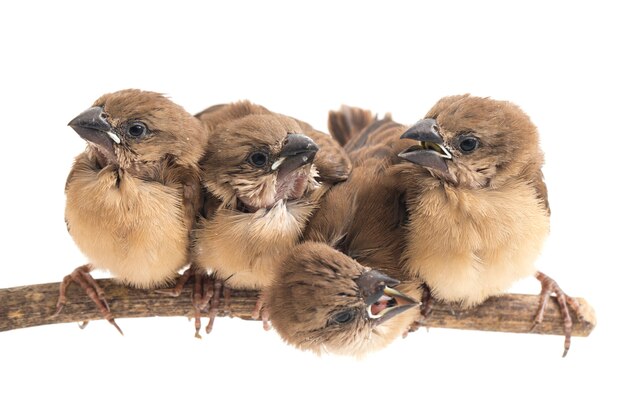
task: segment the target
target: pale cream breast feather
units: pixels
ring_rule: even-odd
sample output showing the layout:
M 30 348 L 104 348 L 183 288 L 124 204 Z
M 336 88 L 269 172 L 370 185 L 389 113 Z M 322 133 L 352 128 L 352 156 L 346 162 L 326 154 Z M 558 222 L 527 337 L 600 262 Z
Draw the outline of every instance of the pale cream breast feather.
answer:
M 317 205 L 306 201 L 279 202 L 269 209 L 261 209 L 253 213 L 243 213 L 232 210 L 224 203 L 210 220 L 203 219 L 196 233 L 196 249 L 195 258 L 199 264 L 216 272 L 221 279 L 227 279 L 228 285 L 233 288 L 261 288 L 268 285 L 282 256 L 291 248 L 299 242 L 307 222 Z
M 175 278 L 178 270 L 187 264 L 188 232 L 184 219 L 181 202 L 182 186 L 176 187 L 168 186 L 155 182 L 146 182 L 129 175 L 118 175 L 114 170 L 105 168 L 97 173 L 88 164 L 78 161 L 66 189 L 67 201 L 65 216 L 74 240 L 95 267 L 108 270 L 126 284 L 142 288 L 150 288 L 164 285 Z
M 535 189 L 525 181 L 513 181 L 497 189 L 461 189 L 449 186 L 434 188 L 421 194 L 416 204 L 410 204 L 412 229 L 408 236 L 404 261 L 410 272 L 418 275 L 429 285 L 435 296 L 451 301 L 457 301 L 468 307 L 478 304 L 490 296 L 504 292 L 518 279 L 531 275 L 535 270 L 534 262 L 538 255 L 549 232 L 549 216 L 543 203 L 537 198 Z

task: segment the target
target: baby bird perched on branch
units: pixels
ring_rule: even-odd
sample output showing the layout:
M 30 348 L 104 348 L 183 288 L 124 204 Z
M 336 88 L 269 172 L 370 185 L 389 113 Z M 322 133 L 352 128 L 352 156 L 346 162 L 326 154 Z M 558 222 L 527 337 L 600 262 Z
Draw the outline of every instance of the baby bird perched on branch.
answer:
M 539 309 L 536 322 L 540 322 L 549 293 L 555 292 L 562 308 L 566 333 L 564 357 L 570 347 L 571 321 L 566 303 L 578 311 L 576 302 L 564 294 L 555 282 L 535 269 L 534 263 L 548 234 L 550 211 L 542 171 L 543 159 L 536 128 L 525 113 L 512 103 L 467 95 L 444 97 L 418 122 L 403 133 L 401 138 L 417 141 L 414 145 L 401 152 L 399 156 L 409 162 L 393 166 L 399 182 L 405 190 L 408 210 L 407 243 L 402 257 L 407 273 L 418 275 L 427 284 L 435 298 L 469 307 L 479 304 L 489 297 L 503 293 L 517 280 L 534 273 L 541 282 L 544 300 Z
M 65 190 L 67 199 L 65 215 L 69 233 L 90 263 L 78 268 L 64 279 L 60 292 L 57 315 L 66 302 L 65 289 L 70 282 L 78 282 L 96 303 L 104 316 L 118 328 L 108 307 L 102 291 L 90 274 L 93 268 L 109 270 L 122 284 L 142 288 L 161 287 L 175 279 L 180 269 L 189 263 L 191 230 L 202 200 L 198 162 L 203 153 L 207 137 L 206 130 L 202 123 L 170 100 L 158 93 L 130 89 L 103 95 L 92 106 L 68 123 L 87 143 L 87 149 L 77 157 L 68 177 Z
M 203 184 L 210 195 L 195 237 L 195 263 L 215 274 L 216 286 L 211 302 L 209 332 L 217 312 L 216 304 L 222 282 L 227 288 L 246 289 L 263 289 L 268 285 L 282 256 L 301 240 L 306 224 L 317 207 L 322 196 L 333 184 L 345 180 L 350 172 L 351 165 L 341 146 L 328 136 L 293 118 L 271 112 L 263 107 L 246 101 L 237 103 L 214 106 L 197 115 L 206 125 L 210 133 L 209 146 L 201 164 Z M 257 316 L 261 310 L 261 300 L 252 316 Z M 268 329 L 266 309 L 263 323 Z
M 406 213 L 403 195 L 385 173 L 391 161 L 399 161 L 396 150 L 389 146 L 368 143 L 369 131 L 393 123 L 388 119 L 377 121 L 368 112 L 358 113 L 358 109 L 345 108 L 342 112 L 331 112 L 329 128 L 339 142 L 345 143 L 353 164 L 351 176 L 346 182 L 337 185 L 327 193 L 321 207 L 311 220 L 305 235 L 306 242 L 295 247 L 290 256 L 286 256 L 277 276 L 267 291 L 267 303 L 274 327 L 286 342 L 303 350 L 360 356 L 382 348 L 407 331 L 414 321 L 419 318 L 418 301 L 421 297 L 420 283 L 403 273 L 399 259 L 403 249 L 403 238 Z M 396 138 L 402 133 L 404 127 L 396 124 Z M 358 134 L 365 125 L 367 130 Z

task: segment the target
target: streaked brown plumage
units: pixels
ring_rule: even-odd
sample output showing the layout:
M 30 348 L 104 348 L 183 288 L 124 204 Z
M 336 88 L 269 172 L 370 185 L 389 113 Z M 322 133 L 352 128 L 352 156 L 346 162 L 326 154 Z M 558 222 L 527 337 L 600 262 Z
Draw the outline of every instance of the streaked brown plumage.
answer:
M 89 260 L 90 264 L 76 269 L 66 280 L 89 281 L 91 268 L 107 270 L 123 284 L 141 288 L 161 287 L 177 278 L 179 270 L 190 262 L 190 234 L 202 199 L 198 162 L 203 153 L 207 137 L 206 130 L 201 122 L 161 94 L 131 89 L 103 95 L 91 107 L 71 121 L 70 125 L 87 143 L 87 149 L 77 157 L 67 180 L 65 192 L 67 199 L 65 215 L 69 232 L 77 245 Z M 98 304 L 107 318 L 112 318 L 101 295 Z M 59 306 L 59 312 L 66 299 L 62 293 Z
M 385 346 L 405 332 L 420 315 L 415 301 L 421 298 L 420 283 L 403 273 L 399 260 L 403 249 L 404 224 L 406 219 L 404 196 L 398 192 L 393 179 L 385 174 L 390 162 L 399 160 L 393 147 L 373 145 L 356 139 L 391 123 L 389 119 L 374 121 L 372 116 L 364 113 L 350 118 L 351 109 L 343 109 L 344 113 L 331 113 L 330 130 L 339 141 L 348 143 L 346 147 L 353 162 L 353 171 L 347 181 L 334 187 L 326 195 L 319 210 L 310 221 L 305 237 L 307 242 L 296 247 L 286 260 L 278 276 L 267 291 L 267 301 L 274 327 L 286 342 L 304 350 L 361 356 Z M 365 272 L 377 276 L 378 293 L 364 290 L 359 283 Z M 347 311 L 354 313 L 350 321 L 338 322 L 336 316 Z M 404 130 L 398 125 L 396 138 Z M 377 314 L 368 314 L 368 308 L 376 310 Z M 366 124 L 369 129 L 357 135 Z M 372 317 L 381 314 L 384 319 Z M 392 292 L 391 286 L 400 293 Z
M 293 118 L 271 112 L 263 107 L 245 102 L 214 106 L 197 115 L 206 125 L 210 133 L 209 146 L 202 162 L 203 184 L 211 196 L 206 205 L 204 215 L 196 233 L 195 260 L 201 266 L 214 272 L 216 279 L 231 288 L 262 289 L 267 286 L 275 273 L 281 257 L 300 241 L 308 220 L 316 209 L 323 194 L 335 183 L 347 179 L 351 165 L 341 146 L 328 136 Z M 211 329 L 213 316 L 207 329 Z

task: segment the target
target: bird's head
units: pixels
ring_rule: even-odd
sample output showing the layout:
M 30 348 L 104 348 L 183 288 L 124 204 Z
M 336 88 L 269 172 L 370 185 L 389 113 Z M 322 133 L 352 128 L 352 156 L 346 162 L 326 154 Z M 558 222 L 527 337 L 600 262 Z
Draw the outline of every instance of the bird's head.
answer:
M 112 165 L 139 175 L 150 172 L 156 164 L 165 159 L 172 158 L 180 165 L 186 166 L 195 165 L 202 155 L 207 136 L 205 128 L 200 122 L 181 107 L 159 93 L 130 89 L 104 95 L 94 102 L 93 106 L 86 110 L 70 121 L 69 125 L 84 139 L 95 156 L 100 168 Z
M 415 319 L 415 314 L 405 313 L 420 303 L 394 288 L 399 282 L 377 271 L 364 267 L 354 260 L 324 244 L 310 242 L 300 245 L 294 256 L 287 259 L 274 283 L 266 291 L 266 303 L 273 326 L 285 341 L 300 349 L 321 353 L 328 352 L 338 354 L 361 356 L 385 346 L 404 332 Z
M 209 148 L 202 163 L 205 185 L 211 192 L 225 201 L 236 199 L 237 209 L 247 212 L 253 212 L 265 208 L 272 208 L 278 201 L 300 199 L 308 189 L 317 186 L 315 179 L 316 172 L 312 163 L 319 148 L 314 141 L 302 133 L 298 124 L 288 117 L 275 114 L 252 114 L 223 124 L 214 131 L 210 139 Z
M 399 157 L 425 168 L 434 177 L 460 187 L 472 188 L 495 187 L 508 180 L 540 168 L 543 162 L 543 155 L 539 147 L 538 133 L 530 118 L 517 106 L 509 102 L 465 95 L 444 97 L 427 114 L 425 118 L 419 121 L 402 134 L 401 139 L 413 139 L 418 142 L 400 153 Z

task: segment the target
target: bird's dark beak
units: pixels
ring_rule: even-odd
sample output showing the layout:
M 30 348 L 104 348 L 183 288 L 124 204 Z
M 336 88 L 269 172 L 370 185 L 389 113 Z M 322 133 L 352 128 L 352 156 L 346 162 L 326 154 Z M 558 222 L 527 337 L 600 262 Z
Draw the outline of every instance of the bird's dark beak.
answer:
M 85 140 L 94 144 L 104 153 L 114 157 L 113 142 L 119 144 L 121 139 L 114 133 L 110 124 L 104 117 L 102 107 L 91 107 L 80 114 L 67 124 L 71 127 Z
M 288 134 L 285 139 L 277 160 L 273 163 L 271 168 L 273 171 L 278 170 L 278 178 L 279 180 L 300 167 L 312 162 L 319 148 L 311 138 L 301 134 Z
M 452 159 L 452 156 L 446 148 L 438 126 L 434 119 L 423 119 L 418 122 L 401 135 L 400 139 L 411 139 L 416 140 L 418 144 L 408 148 L 398 155 L 400 157 L 418 165 L 444 172 L 448 172 L 448 167 L 445 159 Z
M 366 303 L 368 316 L 374 323 L 377 326 L 405 311 L 421 304 L 407 295 L 393 288 L 400 282 L 391 278 L 386 275 L 374 270 L 365 271 L 358 279 L 357 284 Z

